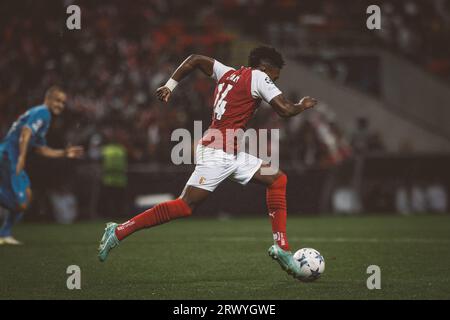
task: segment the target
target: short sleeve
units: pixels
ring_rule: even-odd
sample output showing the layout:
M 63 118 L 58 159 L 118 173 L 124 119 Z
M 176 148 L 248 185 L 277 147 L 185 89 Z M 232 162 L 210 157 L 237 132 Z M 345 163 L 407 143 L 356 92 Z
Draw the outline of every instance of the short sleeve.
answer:
M 251 89 L 252 95 L 255 99 L 259 98 L 263 100 L 268 103 L 275 97 L 282 93 L 266 73 L 258 70 L 253 70 L 252 77 Z
M 30 114 L 30 115 L 24 124 L 32 130 L 33 135 L 37 134 L 41 128 L 45 127 L 47 122 L 47 118 L 45 114 L 41 112 L 34 112 Z
M 216 60 L 214 61 L 213 70 L 213 74 L 210 76 L 213 78 L 218 82 L 223 76 L 226 73 L 231 70 L 235 70 L 234 68 L 227 66 L 226 66 L 218 61 Z

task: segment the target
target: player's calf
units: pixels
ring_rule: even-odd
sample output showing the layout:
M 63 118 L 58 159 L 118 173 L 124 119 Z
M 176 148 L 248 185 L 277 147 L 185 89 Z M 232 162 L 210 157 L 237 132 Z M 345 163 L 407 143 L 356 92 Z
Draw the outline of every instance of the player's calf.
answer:
M 180 198 L 162 203 L 138 215 L 122 224 L 118 225 L 115 231 L 118 240 L 120 241 L 136 231 L 162 224 L 174 219 L 190 216 L 192 213 L 192 209 L 185 201 Z
M 267 205 L 272 225 L 272 230 L 275 243 L 284 250 L 289 250 L 289 246 L 286 234 L 287 212 L 286 195 L 287 177 L 284 173 L 280 173 L 277 177 L 272 184 L 267 187 L 266 194 Z
M 105 261 L 110 251 L 114 248 L 118 246 L 120 242 L 128 236 L 137 231 L 145 228 L 149 228 L 157 225 L 165 223 L 173 219 L 184 217 L 191 215 L 192 210 L 183 199 L 178 198 L 177 200 L 169 201 L 159 204 L 152 208 L 119 225 L 111 222 L 107 224 L 98 249 L 99 253 L 97 254 L 101 262 Z

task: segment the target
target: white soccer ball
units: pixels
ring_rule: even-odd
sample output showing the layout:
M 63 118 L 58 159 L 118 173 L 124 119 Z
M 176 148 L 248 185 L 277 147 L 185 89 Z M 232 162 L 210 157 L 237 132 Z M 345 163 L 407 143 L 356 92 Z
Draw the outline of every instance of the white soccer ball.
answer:
M 308 282 L 313 281 L 319 278 L 325 269 L 325 262 L 323 257 L 317 250 L 310 248 L 302 248 L 295 252 L 294 259 L 298 264 L 300 268 L 300 274 L 297 275 L 297 279 L 301 281 Z

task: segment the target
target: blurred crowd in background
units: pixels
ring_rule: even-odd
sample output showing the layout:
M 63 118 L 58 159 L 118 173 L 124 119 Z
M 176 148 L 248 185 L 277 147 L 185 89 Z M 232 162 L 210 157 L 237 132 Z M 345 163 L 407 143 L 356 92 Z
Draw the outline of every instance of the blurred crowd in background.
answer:
M 267 1 L 261 0 L 203 0 L 195 1 L 157 0 L 136 1 L 110 0 L 103 2 L 86 1 L 27 1 L 16 2 L 5 1 L 0 4 L 0 135 L 4 136 L 14 120 L 27 109 L 42 102 L 45 90 L 52 84 L 61 84 L 69 94 L 67 110 L 60 118 L 54 119 L 48 140 L 50 145 L 60 147 L 69 144 L 81 144 L 86 147 L 88 160 L 101 161 L 107 147 L 115 144 L 124 147 L 123 152 L 130 163 L 170 164 L 170 150 L 175 143 L 169 140 L 174 129 L 181 128 L 193 129 L 194 120 L 202 120 L 204 131 L 210 123 L 214 82 L 200 74 L 195 74 L 179 85 L 169 104 L 159 103 L 153 92 L 168 79 L 178 64 L 190 53 L 200 53 L 228 63 L 232 55 L 233 43 L 237 37 L 252 37 L 285 50 L 292 48 L 312 49 L 330 45 L 343 47 L 356 42 L 360 45 L 381 45 L 404 56 L 437 75 L 449 79 L 450 74 L 449 29 L 449 0 L 415 1 L 382 1 L 383 32 L 375 34 L 364 33 L 367 15 L 362 15 L 370 1 L 294 0 Z M 384 151 L 383 141 L 378 133 L 371 130 L 369 118 L 358 119 L 352 132 L 343 132 L 334 120 L 340 115 L 332 112 L 332 106 L 321 105 L 304 117 L 285 120 L 280 118 L 266 106 L 261 107 L 250 126 L 257 128 L 280 128 L 281 158 L 285 166 L 301 168 L 329 168 L 356 156 Z M 335 59 L 318 55 L 317 69 L 324 69 L 334 77 L 346 75 L 351 62 L 366 78 L 356 78 L 357 85 L 376 93 L 376 84 L 368 82 L 366 69 L 358 67 L 354 59 Z M 65 26 L 67 15 L 65 9 L 69 4 L 78 4 L 82 9 L 82 31 L 69 31 Z M 57 192 L 62 200 L 67 194 L 67 188 L 61 188 Z M 69 208 L 74 199 L 69 198 L 59 206 Z M 295 93 L 285 92 L 293 100 L 300 99 Z M 308 63 L 310 58 L 306 55 L 299 58 Z M 122 182 L 112 188 L 123 187 Z
M 227 21 L 235 21 L 239 24 L 238 28 L 245 30 L 254 37 L 297 54 L 298 60 L 312 67 L 316 72 L 342 83 L 376 96 L 380 96 L 379 79 L 380 62 L 373 48 L 383 48 L 412 62 L 424 70 L 450 83 L 450 46 L 448 42 L 450 35 L 450 0 L 403 0 L 399 1 L 389 0 L 382 1 L 360 0 L 292 0 L 270 1 L 247 0 L 237 1 L 224 1 L 223 12 L 226 12 Z M 366 25 L 367 16 L 366 9 L 373 4 L 379 5 L 381 12 L 381 29 L 374 32 L 368 32 Z M 234 19 L 242 15 L 244 19 Z M 247 23 L 254 20 L 258 23 Z
M 82 8 L 82 33 L 65 29 L 65 7 L 72 1 L 59 2 L 52 6 L 38 2 L 2 3 L 11 11 L 15 5 L 17 14 L 4 16 L 1 20 L 0 75 L 0 132 L 2 136 L 18 115 L 31 105 L 39 103 L 46 88 L 55 83 L 61 83 L 70 93 L 69 111 L 56 125 L 54 139 L 89 145 L 89 155 L 95 159 L 100 153 L 98 146 L 111 139 L 118 140 L 127 147 L 131 161 L 167 162 L 171 145 L 169 137 L 174 128 L 185 127 L 192 129 L 193 120 L 202 120 L 204 129 L 208 126 L 211 110 L 212 82 L 198 74 L 183 83 L 168 106 L 157 102 L 153 94 L 156 88 L 165 82 L 178 64 L 191 52 L 198 52 L 228 62 L 231 55 L 231 45 L 235 36 L 230 30 L 235 29 L 282 48 L 300 48 L 347 45 L 355 43 L 355 36 L 358 44 L 381 42 L 391 49 L 408 56 L 431 71 L 446 77 L 450 75 L 450 47 L 444 39 L 449 39 L 448 0 L 421 1 L 382 1 L 382 33 L 364 33 L 366 16 L 362 15 L 369 1 L 295 0 L 270 1 L 256 0 L 235 0 L 197 1 L 195 7 L 186 1 L 135 1 L 132 6 L 122 1 L 114 0 L 99 4 L 88 1 L 77 2 Z M 357 85 L 376 92 L 374 72 L 369 72 L 363 58 L 360 69 L 354 59 L 337 59 L 336 63 L 316 59 L 322 59 L 319 55 L 314 57 L 315 68 L 338 78 L 348 75 L 349 64 L 362 71 Z M 312 154 L 318 154 L 318 163 L 325 163 L 335 156 L 325 143 L 320 144 L 321 138 L 319 127 L 307 122 L 300 125 L 294 121 L 287 137 L 307 140 L 306 145 L 314 144 L 315 151 L 303 151 L 310 160 Z M 351 132 L 341 132 L 330 123 L 335 140 L 351 140 Z M 274 121 L 273 116 L 264 114 L 256 123 L 261 128 L 270 127 Z M 284 156 L 299 160 L 299 154 L 290 153 Z M 303 61 L 310 63 L 311 57 L 303 56 Z M 383 148 L 380 141 L 375 149 Z M 285 138 L 281 143 L 290 144 Z
M 74 143 L 81 143 L 89 147 L 89 156 L 95 159 L 99 154 L 98 145 L 112 139 L 118 140 L 126 146 L 133 161 L 166 161 L 168 156 L 166 144 L 170 142 L 170 134 L 174 128 L 192 126 L 193 119 L 209 119 L 209 108 L 213 84 L 199 75 L 195 75 L 181 85 L 170 105 L 163 105 L 157 102 L 153 94 L 157 87 L 165 82 L 178 64 L 185 58 L 188 52 L 201 52 L 208 55 L 227 58 L 227 47 L 231 39 L 222 29 L 220 19 L 205 6 L 192 6 L 174 1 L 142 1 L 131 6 L 123 1 L 111 1 L 101 4 L 80 0 L 82 8 L 82 32 L 65 30 L 65 6 L 52 7 L 45 3 L 32 3 L 34 12 L 20 10 L 20 3 L 16 11 L 20 14 L 2 18 L 0 57 L 1 78 L 0 103 L 2 109 L 0 122 L 2 135 L 19 114 L 32 105 L 40 103 L 45 89 L 53 83 L 61 83 L 69 94 L 68 111 L 55 123 L 53 138 Z M 196 21 L 191 18 L 195 13 Z
M 8 4 L 10 11 L 14 5 L 18 14 L 1 18 L 0 77 L 0 131 L 3 136 L 17 116 L 27 108 L 40 102 L 45 89 L 52 84 L 61 83 L 68 90 L 70 97 L 67 113 L 54 126 L 51 142 L 58 144 L 65 141 L 87 145 L 90 158 L 96 159 L 100 154 L 99 146 L 108 141 L 117 140 L 127 148 L 132 162 L 168 162 L 171 146 L 170 135 L 174 128 L 184 127 L 192 130 L 193 120 L 201 120 L 205 130 L 210 122 L 213 82 L 199 74 L 182 83 L 168 106 L 157 102 L 153 94 L 156 88 L 165 82 L 178 64 L 192 51 L 215 57 L 226 63 L 231 55 L 231 45 L 235 36 L 231 31 L 235 27 L 245 34 L 254 35 L 276 46 L 299 46 L 324 44 L 324 37 L 336 40 L 335 34 L 351 35 L 356 32 L 364 34 L 360 26 L 365 24 L 366 16 L 354 13 L 365 6 L 365 1 L 345 5 L 340 1 L 280 1 L 236 0 L 198 1 L 195 6 L 183 1 L 136 1 L 132 6 L 122 1 L 114 0 L 99 4 L 88 1 L 77 2 L 82 8 L 82 33 L 65 29 L 65 7 L 70 1 L 53 6 L 37 2 Z M 383 3 L 383 25 L 395 25 L 396 33 L 389 31 L 389 36 L 381 39 L 394 50 L 413 54 L 419 51 L 420 63 L 430 64 L 441 53 L 442 59 L 450 57 L 437 49 L 446 21 L 445 10 L 438 10 L 443 1 L 432 1 L 425 7 L 418 1 L 401 1 Z M 298 141 L 298 152 L 289 152 L 283 157 L 295 161 L 301 160 L 306 165 L 332 162 L 339 157 L 337 149 L 346 149 L 343 154 L 348 155 L 353 133 L 340 131 L 333 123 L 332 116 L 311 116 L 323 119 L 300 122 L 289 120 L 281 144 L 292 145 L 292 139 Z M 275 114 L 261 111 L 252 125 L 262 128 L 274 127 Z M 382 141 L 375 144 L 365 142 L 375 150 L 382 150 Z M 404 32 L 411 34 L 409 44 L 403 44 Z M 420 23 L 421 34 L 410 29 Z M 413 19 L 421 9 L 420 21 Z M 306 43 L 301 35 L 310 35 Z M 21 6 L 28 6 L 28 10 L 21 10 Z M 361 128 L 355 123 L 355 132 Z

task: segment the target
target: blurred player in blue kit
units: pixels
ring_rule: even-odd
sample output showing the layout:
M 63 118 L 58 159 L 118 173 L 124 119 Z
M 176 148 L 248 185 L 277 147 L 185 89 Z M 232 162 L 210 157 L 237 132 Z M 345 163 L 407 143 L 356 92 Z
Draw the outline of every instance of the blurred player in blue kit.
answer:
M 13 124 L 7 134 L 0 143 L 0 206 L 6 209 L 7 213 L 0 231 L 0 245 L 10 244 L 15 245 L 22 244 L 12 236 L 12 227 L 22 218 L 23 214 L 30 204 L 32 199 L 32 194 L 30 186 L 30 181 L 25 169 L 27 153 L 30 147 L 34 148 L 38 154 L 51 158 L 80 158 L 83 154 L 83 148 L 79 146 L 74 146 L 63 149 L 54 149 L 47 146 L 46 141 L 46 135 L 50 126 L 52 115 L 57 116 L 63 112 L 67 98 L 66 92 L 59 87 L 53 86 L 46 91 L 44 103 L 41 105 L 33 107 L 19 117 Z

